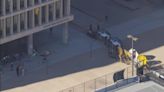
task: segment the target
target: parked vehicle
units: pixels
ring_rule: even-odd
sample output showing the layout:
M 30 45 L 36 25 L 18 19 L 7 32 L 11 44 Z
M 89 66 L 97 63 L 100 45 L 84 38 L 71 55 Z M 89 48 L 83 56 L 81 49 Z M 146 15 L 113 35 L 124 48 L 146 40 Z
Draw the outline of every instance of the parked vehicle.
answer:
M 111 35 L 108 31 L 104 31 L 102 32 L 97 32 L 98 39 L 105 41 L 111 39 Z
M 95 39 L 101 40 L 105 42 L 107 40 L 111 38 L 111 34 L 107 31 L 101 31 L 103 32 L 100 31 L 96 32 L 98 31 L 93 31 L 89 30 L 87 33 L 87 35 Z

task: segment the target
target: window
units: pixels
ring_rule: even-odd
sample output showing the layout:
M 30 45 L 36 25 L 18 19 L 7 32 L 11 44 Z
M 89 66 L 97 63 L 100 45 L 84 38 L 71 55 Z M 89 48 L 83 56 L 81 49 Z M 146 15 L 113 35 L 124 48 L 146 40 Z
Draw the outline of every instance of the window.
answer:
M 32 2 L 34 1 L 31 0 L 27 0 L 27 5 L 28 7 L 32 6 Z
M 49 0 L 47 0 L 42 0 L 42 2 L 45 2 Z
M 35 26 L 38 26 L 39 25 L 39 21 L 40 9 L 39 8 L 35 8 L 34 10 L 35 22 Z
M 42 9 L 42 23 L 44 24 L 46 21 L 46 6 L 43 6 Z
M 17 15 L 13 17 L 13 32 L 16 33 L 17 33 L 18 27 L 18 16 Z
M 6 36 L 9 36 L 10 35 L 11 25 L 11 18 L 7 18 L 6 21 Z
M 6 2 L 5 3 L 6 9 L 6 13 L 9 13 L 10 11 L 10 0 L 5 0 Z
M 27 22 L 29 30 L 31 27 L 32 29 L 32 23 L 33 25 L 32 20 L 33 19 L 32 16 L 33 18 L 32 14 L 33 16 L 32 10 L 30 11 L 28 11 L 27 16 L 27 20 L 28 24 Z
M 4 37 L 3 36 L 3 20 L 0 20 L 0 38 Z
M 66 15 L 67 9 L 67 0 L 63 0 L 63 15 L 66 16 L 67 14 Z
M 3 2 L 4 1 L 0 0 L 0 16 L 4 15 L 2 14 L 3 8 Z
M 25 13 L 21 13 L 23 14 L 20 14 L 20 29 L 21 31 L 25 30 Z
M 16 11 L 17 9 L 17 0 L 13 0 L 13 11 Z
M 57 1 L 55 6 L 56 6 L 55 10 L 56 8 L 56 17 L 57 19 L 60 18 L 60 8 L 61 10 L 60 5 L 61 5 L 60 2 L 61 1 Z
M 34 3 L 37 4 L 39 3 L 39 0 L 34 0 Z
M 53 3 L 49 5 L 49 21 L 53 21 L 53 17 L 54 9 L 54 3 Z
M 20 7 L 21 9 L 24 8 L 25 4 L 24 6 L 25 3 L 24 0 L 20 0 Z

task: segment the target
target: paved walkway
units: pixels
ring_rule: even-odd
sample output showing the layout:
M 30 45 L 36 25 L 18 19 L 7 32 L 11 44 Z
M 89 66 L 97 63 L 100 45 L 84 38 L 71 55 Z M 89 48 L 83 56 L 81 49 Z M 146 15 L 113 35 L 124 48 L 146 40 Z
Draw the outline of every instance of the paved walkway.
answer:
M 159 28 L 164 26 L 164 9 L 159 9 L 161 10 L 156 11 L 149 15 L 146 15 L 142 17 L 131 20 L 119 25 L 114 26 L 108 29 L 110 33 L 121 38 L 126 38 L 127 35 L 130 34 L 134 35 L 141 34 L 145 32 L 151 31 L 151 30 Z
M 19 77 L 16 76 L 16 74 L 15 70 L 11 72 L 9 66 L 6 66 L 2 75 L 2 89 L 5 90 L 1 92 L 23 92 L 30 91 L 26 89 L 32 89 L 32 91 L 39 92 L 56 92 L 66 88 L 71 87 L 89 80 L 94 79 L 96 78 L 112 72 L 120 70 L 128 66 L 120 63 L 116 63 L 116 60 L 112 59 L 108 56 L 107 49 L 102 43 L 96 41 L 92 39 L 91 39 L 84 34 L 76 31 L 74 30 L 80 30 L 80 29 L 71 25 L 70 28 L 71 37 L 70 39 L 70 43 L 66 46 L 59 42 L 55 43 L 52 43 L 57 39 L 51 40 L 46 44 L 42 45 L 42 48 L 38 49 L 40 53 L 48 48 L 48 50 L 53 54 L 49 56 L 48 61 L 45 61 L 45 63 L 42 63 L 43 61 L 41 56 L 29 57 L 22 60 L 21 63 L 24 63 L 25 71 L 25 76 Z M 39 34 L 41 35 L 43 40 L 38 40 L 38 44 L 42 44 L 42 42 L 46 41 L 48 36 L 48 31 Z M 54 35 L 52 35 L 52 38 L 61 33 L 60 29 L 54 29 Z M 45 36 L 44 36 L 41 34 L 45 34 Z
M 78 27 L 72 26 L 71 25 L 70 30 L 71 34 L 70 43 L 66 46 L 62 44 L 59 36 L 61 35 L 61 29 L 56 28 L 52 36 L 50 36 L 48 31 L 39 33 L 38 36 L 36 34 L 36 40 L 38 47 L 43 46 L 37 50 L 42 53 L 45 50 L 50 50 L 52 54 L 48 59 L 48 63 L 42 63 L 42 57 L 38 56 L 34 57 L 29 57 L 24 60 L 25 70 L 25 77 L 16 77 L 15 71 L 9 72 L 9 68 L 5 68 L 5 71 L 2 76 L 2 89 L 8 89 L 1 92 L 29 92 L 29 89 L 34 92 L 55 92 L 81 83 L 101 76 L 127 67 L 127 65 L 119 63 L 114 63 L 117 61 L 110 58 L 107 53 L 107 49 L 101 43 L 96 41 L 89 38 L 85 35 L 81 33 L 77 32 L 77 30 L 84 30 Z M 163 48 L 164 42 L 160 39 L 163 39 L 162 33 L 163 27 L 162 29 L 163 23 L 163 11 L 162 9 L 153 13 L 130 21 L 129 16 L 125 16 L 130 12 L 119 7 L 114 10 L 115 14 L 117 9 L 121 11 L 116 15 L 118 16 L 113 15 L 109 24 L 107 28 L 112 34 L 121 38 L 125 38 L 126 34 L 130 33 L 138 36 L 143 39 L 138 42 L 136 46 L 140 50 L 144 52 L 149 55 L 153 55 L 156 57 L 155 60 L 163 61 L 164 59 L 160 51 L 164 51 L 164 46 Z M 96 22 L 94 23 L 99 23 L 98 20 L 88 15 L 81 13 L 75 9 L 75 15 L 80 15 L 74 18 L 80 19 L 82 20 L 75 20 L 75 22 L 80 23 L 81 27 L 87 28 L 88 24 L 92 23 L 91 21 Z M 96 8 L 90 9 L 88 10 L 93 12 L 90 13 L 102 20 L 104 16 L 104 12 L 108 11 L 109 8 L 103 10 L 110 5 L 104 6 L 98 9 L 103 13 L 96 12 Z M 109 27 L 120 23 L 125 22 L 124 24 L 121 24 L 114 27 Z M 119 14 L 121 14 L 121 12 L 124 17 L 122 20 Z M 155 33 L 158 35 L 155 39 L 153 38 Z M 96 6 L 101 3 L 97 0 Z M 116 22 L 115 21 L 114 17 L 118 18 Z M 130 44 L 126 41 L 125 39 L 125 43 Z M 88 8 L 86 7 L 83 9 L 85 10 Z M 51 41 L 47 38 L 50 37 Z M 117 7 L 114 4 L 113 7 Z M 127 23 L 125 20 L 129 20 Z M 39 38 L 41 35 L 42 39 Z M 47 68 L 48 70 L 48 76 L 47 73 Z M 157 33 L 155 32 L 157 29 Z M 146 48 L 151 47 L 148 49 Z M 153 41 L 153 43 L 150 42 Z M 107 3 L 110 4 L 112 3 Z M 47 67 L 48 64 L 48 69 Z M 87 3 L 89 5 L 91 5 Z

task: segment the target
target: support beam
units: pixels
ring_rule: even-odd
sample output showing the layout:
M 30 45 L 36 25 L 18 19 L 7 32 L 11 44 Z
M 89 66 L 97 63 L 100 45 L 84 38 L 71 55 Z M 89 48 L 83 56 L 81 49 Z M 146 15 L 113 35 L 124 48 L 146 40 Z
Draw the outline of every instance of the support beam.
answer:
M 50 22 L 49 21 L 49 8 L 47 4 L 46 7 L 46 15 L 45 13 L 46 17 L 46 23 Z
M 10 35 L 13 35 L 13 17 L 11 17 L 11 21 L 9 22 L 11 22 L 10 29 Z
M 63 18 L 63 0 L 60 0 L 60 18 Z
M 3 33 L 2 34 L 4 39 L 6 36 L 6 19 L 4 19 L 3 22 Z
M 24 3 L 26 9 L 27 7 L 27 0 L 24 0 Z
M 19 33 L 21 31 L 20 26 L 20 15 L 21 14 L 17 15 L 18 22 L 17 27 L 17 32 Z
M 25 30 L 29 29 L 28 28 L 27 17 L 27 12 L 25 12 Z
M 13 0 L 10 0 L 10 13 L 13 13 Z
M 35 19 L 34 10 L 32 10 L 31 21 L 32 28 L 36 27 L 35 26 Z
M 56 20 L 56 2 L 52 3 L 54 4 L 53 9 L 53 20 Z
M 28 55 L 32 55 L 33 53 L 33 34 L 32 34 L 28 36 L 27 39 L 27 51 Z
M 64 44 L 68 44 L 69 33 L 68 30 L 68 23 L 69 22 L 65 23 L 63 29 L 64 27 L 63 32 L 63 42 Z
M 40 6 L 39 9 L 39 26 L 42 25 L 42 11 Z
M 20 0 L 17 0 L 17 10 L 20 10 Z
M 71 5 L 71 1 L 69 0 L 67 0 L 67 7 L 66 5 L 67 8 L 66 13 L 67 11 L 67 16 L 69 16 L 71 12 L 71 8 L 70 10 Z
M 6 15 L 6 7 L 5 0 L 3 0 L 3 5 L 2 3 L 3 7 L 2 9 L 3 11 L 3 15 Z

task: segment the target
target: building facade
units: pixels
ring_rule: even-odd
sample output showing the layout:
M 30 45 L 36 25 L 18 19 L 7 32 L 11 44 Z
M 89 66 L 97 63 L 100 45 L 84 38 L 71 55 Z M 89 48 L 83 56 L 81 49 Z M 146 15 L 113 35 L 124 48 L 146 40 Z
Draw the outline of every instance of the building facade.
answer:
M 27 37 L 27 50 L 28 54 L 31 54 L 33 49 L 33 34 L 55 26 L 63 24 L 64 25 L 63 32 L 63 39 L 64 43 L 67 43 L 68 37 L 68 22 L 72 21 L 73 19 L 73 15 L 71 15 L 70 9 L 70 5 L 71 1 L 69 0 L 0 0 L 0 45 L 13 41 L 20 38 Z

